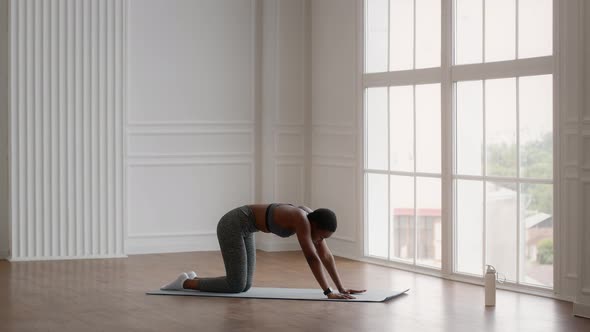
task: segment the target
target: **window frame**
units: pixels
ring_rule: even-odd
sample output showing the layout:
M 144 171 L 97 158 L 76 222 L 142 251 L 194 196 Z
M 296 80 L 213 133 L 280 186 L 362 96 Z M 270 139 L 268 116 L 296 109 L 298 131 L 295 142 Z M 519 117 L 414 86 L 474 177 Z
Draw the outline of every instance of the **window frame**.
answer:
M 455 34 L 453 15 L 455 0 L 441 0 L 441 66 L 436 68 L 417 69 L 382 73 L 365 73 L 365 18 L 366 0 L 360 0 L 358 4 L 358 31 L 359 43 L 357 56 L 359 60 L 357 64 L 359 79 L 357 85 L 359 93 L 359 139 L 361 150 L 359 154 L 359 187 L 362 191 L 361 196 L 362 235 L 361 256 L 364 260 L 378 264 L 470 283 L 481 284 L 481 277 L 456 272 L 457 263 L 456 256 L 457 241 L 455 219 L 455 179 L 474 179 L 469 176 L 456 176 L 455 171 L 455 133 L 454 84 L 459 81 L 483 80 L 552 74 L 553 80 L 553 179 L 539 181 L 526 179 L 524 183 L 549 183 L 553 185 L 554 257 L 559 258 L 559 244 L 554 241 L 558 239 L 559 225 L 558 186 L 560 181 L 558 169 L 559 153 L 559 99 L 558 93 L 560 85 L 559 64 L 559 14 L 560 0 L 552 0 L 553 10 L 553 40 L 553 55 L 539 57 L 518 59 L 518 21 L 516 21 L 515 56 L 514 60 L 472 64 L 453 65 Z M 366 175 L 368 170 L 365 166 L 367 148 L 366 143 L 365 92 L 366 88 L 424 84 L 439 83 L 441 87 L 441 169 L 442 242 L 441 246 L 442 256 L 441 269 L 418 265 L 411 265 L 403 261 L 379 259 L 368 255 L 368 241 L 367 190 Z M 526 292 L 551 297 L 559 288 L 559 264 L 554 262 L 554 283 L 553 288 L 517 283 L 503 284 L 502 288 Z M 511 180 L 520 185 L 522 179 L 518 173 L 514 178 L 501 178 L 502 181 Z M 484 181 L 495 179 L 484 174 L 475 177 Z M 387 58 L 389 62 L 390 38 L 387 38 L 388 48 Z M 482 47 L 485 47 L 485 32 L 483 32 Z M 414 172 L 408 175 L 417 177 L 422 174 Z M 516 0 L 516 15 L 518 15 L 518 0 Z M 521 272 L 517 264 L 517 276 Z M 383 172 L 391 175 L 392 170 Z M 482 55 L 482 62 L 485 57 L 485 51 Z M 485 241 L 483 249 L 485 259 Z M 404 172 L 392 172 L 396 174 Z

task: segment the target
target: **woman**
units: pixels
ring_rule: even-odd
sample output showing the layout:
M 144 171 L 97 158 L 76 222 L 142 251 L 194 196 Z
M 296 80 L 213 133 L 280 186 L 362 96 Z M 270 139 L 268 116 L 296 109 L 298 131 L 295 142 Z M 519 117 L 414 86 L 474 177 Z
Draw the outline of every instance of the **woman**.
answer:
M 246 205 L 232 210 L 224 215 L 219 222 L 217 228 L 217 234 L 226 270 L 226 276 L 214 278 L 207 278 L 197 277 L 194 272 L 183 273 L 173 282 L 160 288 L 164 290 L 190 289 L 211 292 L 234 293 L 244 292 L 251 288 L 255 264 L 255 247 L 254 232 L 261 231 L 267 233 L 271 232 L 281 237 L 297 236 L 300 246 L 311 269 L 324 294 L 331 299 L 354 299 L 350 294 L 361 293 L 365 291 L 348 289 L 343 286 L 336 268 L 335 261 L 324 239 L 328 238 L 335 232 L 337 225 L 336 215 L 330 209 L 318 209 L 314 211 L 304 206 L 296 207 L 290 204 L 275 204 L 264 204 Z M 338 289 L 339 294 L 332 291 L 323 272 L 322 265 L 328 272 Z

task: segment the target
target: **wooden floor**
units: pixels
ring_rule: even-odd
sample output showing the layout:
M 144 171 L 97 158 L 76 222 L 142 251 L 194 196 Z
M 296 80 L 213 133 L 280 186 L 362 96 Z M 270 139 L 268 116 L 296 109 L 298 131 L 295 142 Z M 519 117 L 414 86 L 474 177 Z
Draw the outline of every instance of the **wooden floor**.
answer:
M 0 331 L 243 331 L 282 331 L 295 330 L 320 331 L 590 331 L 590 320 L 572 317 L 572 304 L 545 298 L 498 290 L 497 308 L 485 308 L 483 304 L 483 289 L 480 287 L 343 259 L 337 259 L 340 272 L 348 287 L 401 289 L 411 287 L 410 293 L 386 303 L 352 303 L 156 296 L 145 296 L 144 291 L 155 289 L 177 275 L 179 271 L 195 270 L 202 275 L 213 276 L 224 273 L 220 252 L 186 253 L 131 256 L 125 259 L 91 260 L 16 263 L 0 262 Z M 300 252 L 272 253 L 259 252 L 254 286 L 314 288 L 318 287 Z

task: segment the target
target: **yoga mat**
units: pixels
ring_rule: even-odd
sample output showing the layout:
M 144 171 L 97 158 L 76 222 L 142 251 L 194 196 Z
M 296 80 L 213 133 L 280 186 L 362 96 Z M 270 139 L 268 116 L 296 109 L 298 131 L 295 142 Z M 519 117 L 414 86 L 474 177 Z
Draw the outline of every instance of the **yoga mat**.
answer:
M 246 298 L 269 299 L 292 300 L 332 301 L 351 302 L 384 302 L 403 294 L 409 291 L 409 289 L 402 291 L 380 290 L 368 290 L 364 293 L 358 294 L 353 294 L 357 299 L 329 299 L 318 289 L 277 288 L 265 288 L 253 287 L 246 292 L 240 293 L 218 293 L 204 292 L 193 290 L 180 290 L 176 291 L 166 290 L 159 290 L 147 292 L 148 295 L 163 295 L 186 296 L 215 297 Z

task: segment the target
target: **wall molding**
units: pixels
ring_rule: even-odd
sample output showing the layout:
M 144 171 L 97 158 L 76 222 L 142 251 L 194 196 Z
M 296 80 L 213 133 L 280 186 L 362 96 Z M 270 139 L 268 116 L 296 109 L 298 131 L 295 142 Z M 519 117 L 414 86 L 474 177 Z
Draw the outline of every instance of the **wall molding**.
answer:
M 185 136 L 217 135 L 240 134 L 254 135 L 253 129 L 231 129 L 215 130 L 210 128 L 204 129 L 191 128 L 179 127 L 178 129 L 145 127 L 138 127 L 136 128 L 128 128 L 127 132 L 128 136 L 175 136 L 173 135 Z
M 331 149 L 324 149 L 324 152 L 320 153 L 316 152 L 315 151 L 311 153 L 312 158 L 332 158 L 343 159 L 356 160 L 357 153 L 356 152 L 356 147 L 354 143 L 356 143 L 356 133 L 334 132 L 323 132 L 313 131 L 312 136 L 316 141 L 321 141 L 321 137 L 348 137 L 353 144 L 352 147 L 353 151 L 347 151 L 340 153 L 335 153 L 331 152 Z M 314 145 L 315 149 L 312 150 L 317 150 L 321 143 L 315 143 Z
M 287 129 L 299 129 L 304 130 L 306 125 L 302 122 L 293 122 L 291 123 L 278 120 L 280 119 L 275 119 L 275 122 L 273 122 L 272 127 L 275 129 L 283 130 Z
M 275 159 L 275 166 L 297 166 L 304 167 L 304 161 L 300 160 L 280 160 L 280 158 L 276 158 L 278 159 Z
M 255 135 L 252 129 L 244 130 L 245 129 L 217 130 L 209 129 L 205 131 L 196 129 L 188 130 L 184 129 L 180 130 L 156 129 L 136 131 L 128 134 L 129 139 L 128 150 L 137 150 L 141 152 L 128 152 L 128 158 L 150 158 L 157 159 L 180 158 L 204 158 L 209 157 L 213 158 L 224 157 L 253 157 L 256 151 L 253 143 Z M 223 141 L 220 146 L 223 152 L 210 151 L 211 150 L 210 144 Z M 187 136 L 193 137 L 198 136 L 203 137 L 207 140 L 197 144 L 191 144 L 195 138 L 187 139 Z M 171 147 L 182 144 L 183 148 L 175 147 L 173 151 Z M 153 144 L 158 144 L 158 149 L 152 147 Z M 146 137 L 159 137 L 147 140 Z
M 347 130 L 348 129 L 356 130 L 357 126 L 357 124 L 351 122 L 337 123 L 329 123 L 318 121 L 316 121 L 312 123 L 311 127 L 314 128 L 335 129 Z
M 578 134 L 577 129 L 571 130 L 573 129 L 562 130 L 561 136 L 563 137 L 563 146 L 560 150 L 562 151 L 563 160 L 561 164 L 564 167 L 578 167 L 578 159 L 579 157 L 577 153 L 578 151 Z
M 566 166 L 563 166 L 561 171 L 563 175 L 562 178 L 565 180 L 577 180 L 579 177 L 579 169 L 577 165 L 570 165 Z
M 295 157 L 302 158 L 305 156 L 304 135 L 303 130 L 295 130 L 291 131 L 287 130 L 275 130 L 273 133 L 274 138 L 273 147 L 274 156 L 279 157 Z M 284 152 L 279 148 L 279 144 L 281 140 L 281 137 L 293 137 L 300 143 L 301 147 L 301 152 L 295 153 L 288 152 Z
M 312 167 L 322 167 L 345 168 L 351 168 L 353 169 L 357 167 L 357 158 L 326 158 L 318 156 L 313 156 L 312 161 Z
M 234 126 L 238 125 L 242 126 L 247 125 L 254 126 L 256 122 L 252 121 L 209 121 L 181 120 L 183 121 L 175 120 L 169 121 L 128 121 L 127 124 L 128 127 L 174 127 L 197 126 Z
M 590 170 L 590 151 L 587 150 L 589 149 L 584 149 L 584 147 L 590 147 L 590 132 L 584 131 L 581 136 L 582 142 L 583 154 L 582 152 L 580 163 L 581 161 L 581 163 L 580 167 L 585 170 Z
M 186 158 L 181 158 L 174 160 L 167 158 L 145 158 L 147 159 L 129 160 L 127 162 L 127 166 L 131 168 L 132 167 L 155 167 L 178 166 L 203 165 L 246 165 L 254 168 L 254 161 L 249 159 L 247 160 L 194 160 Z
M 559 212 L 560 220 L 569 221 L 568 227 L 563 226 L 559 229 L 559 233 L 555 235 L 559 249 L 559 258 L 558 263 L 560 266 L 561 275 L 565 274 L 570 277 L 573 276 L 575 277 L 570 279 L 577 279 L 579 275 L 577 257 L 567 253 L 573 252 L 577 253 L 580 247 L 577 240 L 571 240 L 576 238 L 579 226 L 577 222 L 571 222 L 578 220 L 580 215 L 578 210 L 580 197 L 579 192 L 579 180 L 577 177 L 573 178 L 562 177 L 562 182 L 558 183 L 561 189 L 557 196 L 561 204 Z M 564 284 L 563 287 L 568 286 L 570 289 L 568 295 L 573 296 L 573 291 L 574 285 L 570 285 Z
M 352 127 L 331 126 L 325 127 L 327 126 L 318 126 L 314 125 L 312 128 L 312 134 L 319 136 L 345 136 L 352 135 L 356 136 L 357 132 L 356 128 Z
M 194 158 L 208 158 L 231 157 L 253 157 L 253 152 L 244 153 L 234 152 L 230 152 L 228 153 L 136 153 L 128 154 L 128 159 L 146 159 L 165 160 L 173 158 L 185 159 Z

